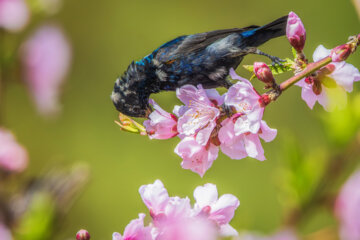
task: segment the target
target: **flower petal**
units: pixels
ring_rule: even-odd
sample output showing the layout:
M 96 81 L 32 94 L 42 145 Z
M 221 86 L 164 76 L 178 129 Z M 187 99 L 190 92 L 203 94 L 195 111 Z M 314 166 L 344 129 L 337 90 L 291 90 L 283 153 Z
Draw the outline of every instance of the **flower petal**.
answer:
M 316 49 L 313 54 L 313 60 L 316 61 L 314 62 L 319 61 L 324 58 L 329 56 L 331 52 L 331 50 L 325 48 L 323 45 L 319 45 Z
M 139 213 L 139 218 L 131 221 L 126 227 L 124 231 L 124 234 L 123 239 L 142 240 L 150 240 L 152 239 L 151 232 L 150 233 L 151 229 L 148 227 L 144 227 L 144 225 L 143 221 L 145 217 L 145 214 L 141 213 L 140 215 Z
M 222 237 L 229 237 L 238 236 L 238 232 L 229 224 L 225 224 L 220 226 L 220 231 L 219 235 Z
M 338 110 L 344 109 L 344 108 L 347 104 L 347 95 L 345 89 L 337 85 L 335 88 L 327 88 L 323 86 L 323 90 L 319 96 L 318 94 L 318 99 L 319 103 L 323 106 L 326 111 L 333 111 L 336 109 L 340 109 Z
M 184 169 L 189 169 L 197 173 L 202 177 L 205 173 L 211 166 L 213 162 L 218 156 L 218 147 L 210 143 L 209 146 L 203 146 L 198 143 L 193 136 L 189 136 L 184 138 L 175 148 L 175 153 L 179 155 L 183 160 L 182 164 L 181 164 Z
M 264 120 L 262 120 L 261 123 L 261 133 L 259 135 L 264 141 L 269 142 L 273 141 L 275 138 L 277 134 L 277 130 L 275 129 L 270 128 Z
M 352 65 L 347 63 L 346 63 L 341 66 L 339 65 L 342 63 L 332 63 L 335 65 L 335 69 L 329 76 L 335 80 L 340 86 L 344 87 L 344 88 L 347 92 L 351 92 L 353 89 L 353 83 L 357 81 L 360 81 L 360 74 L 358 69 Z
M 218 198 L 218 194 L 217 190 L 216 185 L 207 183 L 203 186 L 198 186 L 194 191 L 194 197 L 196 201 L 196 206 L 200 208 L 202 208 L 206 206 L 209 206 L 216 202 Z
M 238 207 L 240 204 L 239 200 L 233 195 L 231 194 L 223 194 L 219 199 L 211 208 L 210 217 L 208 218 L 215 221 L 220 225 L 227 224 L 230 222 L 234 215 L 235 211 Z
M 169 196 L 168 193 L 163 184 L 160 180 L 156 180 L 153 184 L 143 185 L 139 188 L 139 192 L 144 203 L 148 208 L 151 211 L 156 215 L 164 211 L 167 204 L 169 200 Z
M 314 109 L 313 108 L 315 104 L 318 99 L 318 96 L 313 92 L 312 87 L 310 84 L 305 83 L 305 81 L 304 79 L 299 82 L 299 86 L 302 85 L 301 96 L 302 98 L 306 103 L 309 107 L 310 109 Z
M 246 151 L 249 157 L 255 158 L 261 161 L 265 160 L 264 151 L 263 149 L 259 138 L 258 135 L 254 134 L 249 134 L 244 136 L 244 143 Z

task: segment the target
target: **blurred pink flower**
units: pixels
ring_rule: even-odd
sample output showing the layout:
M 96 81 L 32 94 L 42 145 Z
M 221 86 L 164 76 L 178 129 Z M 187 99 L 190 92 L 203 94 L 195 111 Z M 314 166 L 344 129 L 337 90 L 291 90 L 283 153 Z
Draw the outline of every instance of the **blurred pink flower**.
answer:
M 356 240 L 360 239 L 360 193 L 360 172 L 359 170 L 353 174 L 347 181 L 342 188 L 336 201 L 335 208 L 335 212 L 340 222 L 340 235 L 342 240 Z
M 321 69 L 317 77 L 304 79 L 295 84 L 303 88 L 301 94 L 302 98 L 312 110 L 317 100 L 322 105 L 326 111 L 331 111 L 337 108 L 341 109 L 345 107 L 347 103 L 347 97 L 346 92 L 351 92 L 353 89 L 353 83 L 360 80 L 360 75 L 359 70 L 352 65 L 343 61 L 341 62 L 334 62 Z M 327 49 L 322 45 L 318 46 L 313 55 L 313 60 L 318 61 L 328 56 L 332 51 Z
M 163 110 L 154 100 L 150 99 L 150 104 L 153 105 L 154 110 L 149 116 L 149 120 L 144 121 L 143 125 L 144 125 L 148 134 L 151 139 L 168 139 L 174 137 L 178 135 L 177 128 L 177 117 L 174 115 Z
M 28 22 L 29 20 L 29 11 L 26 2 L 23 0 L 0 0 L 0 27 L 12 32 L 17 32 L 23 29 Z
M 3 240 L 11 240 L 13 239 L 12 236 L 11 232 L 4 224 L 0 222 L 0 239 Z
M 219 148 L 210 142 L 205 146 L 202 145 L 197 142 L 194 136 L 190 136 L 182 139 L 175 149 L 175 153 L 179 155 L 183 160 L 181 166 L 185 169 L 189 169 L 194 172 L 199 174 L 202 178 L 205 173 L 212 165 L 213 161 L 218 157 Z
M 218 234 L 215 226 L 211 224 L 212 223 L 201 218 L 180 218 L 175 221 L 165 224 L 161 227 L 153 230 L 154 236 L 154 240 L 214 240 L 218 239 Z
M 300 53 L 303 49 L 305 44 L 306 38 L 306 32 L 303 24 L 301 20 L 294 12 L 290 12 L 288 16 L 288 20 L 287 24 L 286 33 L 288 39 L 291 45 Z
M 260 235 L 255 233 L 246 233 L 239 235 L 241 236 L 235 239 L 238 240 L 297 240 L 298 238 L 293 230 L 289 230 L 285 229 L 287 230 L 282 230 L 269 236 Z
M 33 97 L 39 112 L 44 115 L 55 114 L 59 109 L 59 102 L 60 88 L 70 67 L 71 55 L 71 50 L 68 42 L 60 29 L 54 26 L 43 26 L 37 30 L 33 36 L 24 43 L 22 50 L 22 60 L 24 67 L 25 79 L 29 89 Z
M 14 172 L 20 172 L 24 170 L 27 166 L 28 162 L 28 154 L 25 148 L 18 143 L 12 133 L 4 129 L 0 129 L 0 167 L 3 171 Z
M 144 227 L 144 223 L 143 221 L 145 217 L 145 214 L 139 214 L 139 218 L 131 221 L 126 227 L 124 231 L 124 235 L 122 237 L 120 233 L 115 232 L 114 234 L 113 232 L 113 240 L 152 240 L 151 229 L 150 227 Z
M 218 194 L 216 186 L 213 184 L 206 184 L 203 186 L 199 186 L 195 189 L 194 193 L 194 197 L 196 201 L 194 209 L 200 216 L 205 217 L 214 222 L 220 227 L 220 235 L 224 237 L 233 236 L 237 236 L 237 231 L 228 224 L 232 219 L 236 210 L 240 204 L 239 200 L 235 196 L 231 194 L 225 194 L 218 198 Z

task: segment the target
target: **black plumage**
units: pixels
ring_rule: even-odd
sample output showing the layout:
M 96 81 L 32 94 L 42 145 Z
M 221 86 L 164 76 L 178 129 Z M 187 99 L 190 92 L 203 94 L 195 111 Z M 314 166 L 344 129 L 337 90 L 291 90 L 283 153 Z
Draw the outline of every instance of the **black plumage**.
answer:
M 285 35 L 287 16 L 284 16 L 267 25 L 261 27 L 253 25 L 248 27 L 220 30 L 179 37 L 171 41 L 166 43 L 141 60 L 130 64 L 124 75 L 116 80 L 111 97 L 114 104 L 117 110 L 128 116 L 135 117 L 145 117 L 151 111 L 148 101 L 150 94 L 159 92 L 163 90 L 168 91 L 172 91 L 179 87 L 189 84 L 196 85 L 201 84 L 205 88 L 228 87 L 232 84 L 226 80 L 229 73 L 229 68 L 237 68 L 244 56 L 250 53 L 264 55 L 269 57 L 274 61 L 278 63 L 279 59 L 266 54 L 260 51 L 256 48 L 270 39 Z

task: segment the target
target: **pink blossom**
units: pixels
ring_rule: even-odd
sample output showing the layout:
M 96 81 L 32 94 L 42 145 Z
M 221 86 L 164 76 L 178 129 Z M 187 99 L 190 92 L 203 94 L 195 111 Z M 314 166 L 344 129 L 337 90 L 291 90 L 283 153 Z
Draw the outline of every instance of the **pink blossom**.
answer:
M 254 65 L 254 72 L 256 76 L 258 79 L 266 84 L 267 88 L 271 87 L 274 85 L 275 81 L 274 77 L 268 65 L 263 62 L 255 62 Z
M 217 159 L 219 148 L 210 142 L 208 145 L 204 146 L 200 144 L 196 140 L 194 136 L 190 136 L 182 139 L 180 143 L 175 147 L 175 153 L 179 155 L 183 160 L 181 166 L 185 169 L 189 169 L 194 172 L 199 174 L 202 178 L 205 173 L 212 165 L 213 161 Z
M 269 128 L 269 127 L 263 119 L 260 123 L 260 127 L 257 134 L 248 132 L 246 133 L 237 133 L 235 124 L 238 120 L 234 123 L 235 118 L 226 120 L 222 123 L 223 125 L 219 132 L 219 139 L 222 144 L 220 145 L 222 152 L 229 156 L 230 158 L 235 159 L 240 159 L 244 158 L 248 156 L 262 161 L 266 159 L 264 155 L 264 151 L 261 144 L 260 139 L 261 138 L 267 142 L 271 141 L 275 138 L 277 134 L 277 130 Z
M 31 38 L 26 41 L 22 48 L 22 60 L 25 71 L 25 79 L 29 89 L 33 97 L 39 112 L 44 115 L 56 113 L 59 109 L 59 102 L 60 88 L 69 69 L 71 58 L 71 50 L 68 42 L 60 29 L 54 26 L 43 26 L 35 32 L 35 33 Z
M 301 20 L 294 12 L 290 12 L 288 16 L 288 20 L 287 24 L 286 33 L 288 39 L 291 45 L 300 53 L 303 49 L 305 44 L 306 38 L 306 32 L 303 24 Z
M 237 231 L 228 224 L 234 216 L 235 211 L 240 204 L 239 200 L 235 196 L 231 194 L 225 194 L 218 198 L 218 194 L 216 186 L 212 184 L 205 184 L 204 186 L 200 186 L 195 189 L 194 193 L 194 197 L 196 201 L 194 208 L 200 216 L 205 216 L 210 220 L 216 223 L 220 228 L 220 235 L 225 236 L 233 236 L 237 235 Z
M 222 99 L 221 99 L 220 95 L 216 96 L 213 91 L 208 90 L 204 90 L 200 84 L 197 88 L 191 85 L 187 85 L 178 89 L 177 89 L 176 93 L 178 98 L 185 104 L 184 108 L 186 108 L 182 116 L 179 117 L 178 124 L 178 130 L 180 134 L 188 135 L 196 135 L 195 139 L 198 143 L 202 145 L 206 145 L 210 137 L 210 136 L 216 125 L 217 120 L 220 115 L 220 111 L 217 107 L 218 104 L 221 104 Z M 212 101 L 207 94 L 207 92 L 211 92 L 215 95 L 215 99 Z
M 170 197 L 169 196 L 163 184 L 160 180 L 156 180 L 153 184 L 144 185 L 139 188 L 139 192 L 141 196 L 143 201 L 148 208 L 151 216 L 153 220 L 155 226 L 159 226 L 166 223 L 167 224 L 175 219 L 186 217 L 190 216 L 191 212 L 190 200 L 188 198 Z
M 203 187 L 196 188 L 194 195 L 198 203 L 192 209 L 189 197 L 181 198 L 177 196 L 169 197 L 165 188 L 160 180 L 156 180 L 153 184 L 144 185 L 140 187 L 139 192 L 145 204 L 149 209 L 152 220 L 150 224 L 152 236 L 154 240 L 215 240 L 219 236 L 226 236 L 235 235 L 236 232 L 229 224 L 239 203 L 236 197 L 230 194 L 226 194 L 217 199 L 217 193 L 216 186 L 211 184 L 207 184 Z M 122 240 L 119 236 L 113 240 Z
M 360 75 L 359 70 L 352 65 L 344 62 L 334 62 L 321 69 L 317 77 L 315 78 L 311 78 L 303 79 L 296 84 L 302 88 L 302 92 L 301 94 L 302 98 L 312 110 L 317 100 L 326 110 L 331 111 L 337 108 L 341 109 L 344 108 L 347 102 L 347 97 L 346 92 L 351 92 L 353 89 L 353 83 L 360 80 Z M 313 60 L 318 61 L 329 55 L 331 51 L 321 45 L 318 46 L 313 55 Z
M 225 104 L 234 107 L 238 113 L 227 119 L 221 123 L 222 127 L 219 131 L 219 136 L 221 150 L 227 155 L 233 159 L 241 159 L 249 156 L 261 160 L 265 160 L 264 152 L 259 137 L 268 142 L 272 141 L 276 137 L 277 131 L 274 129 L 269 128 L 265 121 L 262 120 L 264 109 L 259 102 L 260 96 L 253 88 L 250 82 L 236 75 L 235 71 L 231 70 L 230 73 L 233 79 L 242 80 L 230 88 L 225 98 Z
M 29 20 L 29 10 L 25 1 L 23 0 L 0 0 L 0 28 L 3 28 L 12 32 L 17 32 L 23 29 L 28 22 Z
M 224 96 L 220 96 L 216 90 L 205 90 L 200 86 L 196 87 L 188 85 L 177 90 L 177 95 L 186 105 L 174 108 L 174 113 L 179 116 L 178 125 L 178 130 L 182 139 L 175 149 L 175 153 L 179 155 L 183 160 L 182 167 L 197 173 L 202 177 L 209 168 L 217 157 L 219 148 L 220 147 L 224 153 L 234 159 L 241 159 L 248 156 L 261 160 L 265 160 L 264 153 L 259 137 L 263 138 L 266 141 L 272 141 L 276 135 L 276 130 L 269 128 L 266 123 L 262 120 L 264 108 L 260 103 L 260 96 L 253 87 L 249 81 L 238 76 L 232 68 L 229 75 L 238 82 L 229 88 L 228 92 Z M 234 114 L 229 118 L 225 108 L 229 108 Z
M 18 143 L 15 139 L 15 138 L 12 134 L 12 133 L 4 129 L 0 129 L 0 168 L 5 171 L 14 172 L 20 172 L 24 170 L 27 166 L 28 162 L 28 154 L 25 148 Z
M 331 57 L 333 62 L 339 62 L 344 61 L 349 57 L 352 52 L 352 48 L 350 44 L 345 44 L 338 46 L 331 50 L 330 57 Z
M 139 188 L 139 192 L 144 203 L 148 208 L 150 212 L 150 215 L 154 218 L 158 218 L 165 213 L 165 209 L 170 199 L 168 193 L 163 184 L 160 180 L 156 180 L 153 184 L 144 185 Z
M 149 120 L 144 121 L 144 125 L 148 134 L 151 139 L 168 139 L 174 137 L 178 135 L 177 128 L 177 117 L 174 115 L 163 110 L 154 100 L 150 99 L 150 104 L 153 105 L 154 110 L 149 116 Z
M 346 240 L 356 240 L 360 239 L 360 186 L 360 171 L 357 171 L 349 178 L 342 188 L 336 201 L 335 210 L 337 216 L 340 222 L 340 233 L 341 239 Z
M 84 229 L 82 229 L 78 231 L 76 235 L 76 239 L 79 240 L 88 240 L 90 239 L 90 235 L 88 231 Z
M 232 68 L 230 71 L 230 76 L 234 79 L 240 80 L 231 87 L 230 87 L 225 97 L 225 105 L 235 108 L 236 112 L 237 119 L 235 123 L 235 130 L 237 134 L 248 133 L 252 133 L 256 134 L 259 132 L 261 120 L 264 112 L 264 108 L 260 106 L 259 99 L 260 101 L 260 96 L 253 87 L 251 83 L 247 80 L 237 75 L 235 71 Z
M 151 229 L 150 227 L 144 227 L 144 223 L 143 223 L 145 216 L 145 214 L 139 214 L 139 218 L 131 221 L 126 227 L 124 231 L 124 235 L 122 237 L 120 233 L 115 232 L 114 234 L 113 232 L 113 240 L 152 240 Z

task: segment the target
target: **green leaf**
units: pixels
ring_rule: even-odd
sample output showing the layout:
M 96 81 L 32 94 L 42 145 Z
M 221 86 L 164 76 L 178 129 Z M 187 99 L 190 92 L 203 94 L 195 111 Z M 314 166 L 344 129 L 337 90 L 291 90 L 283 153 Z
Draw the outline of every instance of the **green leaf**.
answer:
M 254 72 L 254 68 L 253 65 L 243 65 L 244 68 L 249 71 L 253 73 Z
M 276 75 L 291 71 L 293 70 L 294 61 L 286 57 L 285 62 L 282 63 L 282 66 L 275 64 L 274 66 L 270 65 L 267 65 L 271 70 L 274 76 L 275 75 Z M 243 65 L 244 68 L 249 71 L 253 73 L 254 71 L 254 66 L 252 65 Z

